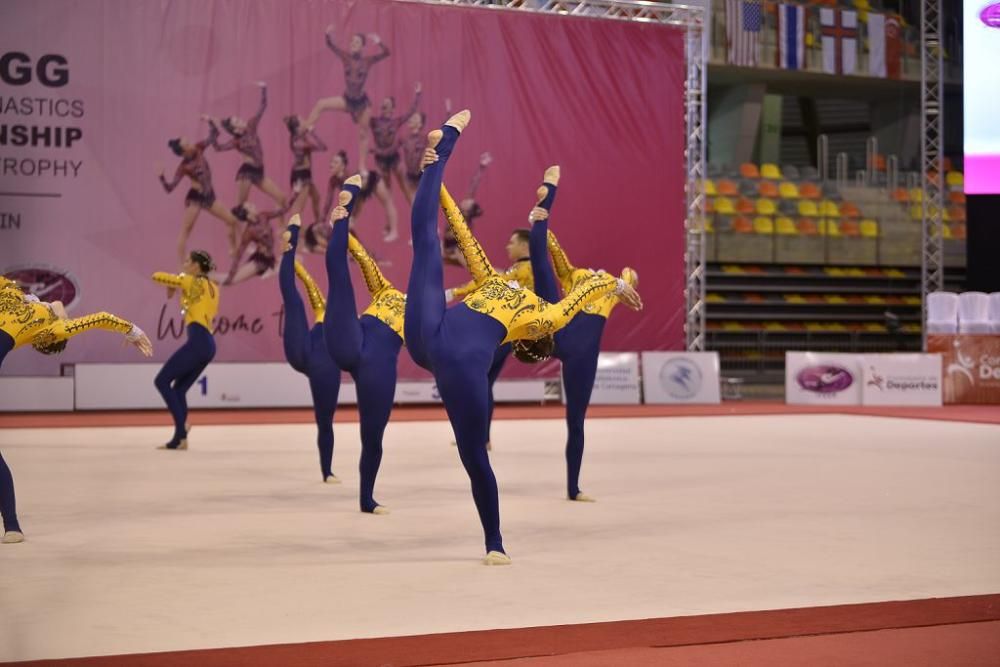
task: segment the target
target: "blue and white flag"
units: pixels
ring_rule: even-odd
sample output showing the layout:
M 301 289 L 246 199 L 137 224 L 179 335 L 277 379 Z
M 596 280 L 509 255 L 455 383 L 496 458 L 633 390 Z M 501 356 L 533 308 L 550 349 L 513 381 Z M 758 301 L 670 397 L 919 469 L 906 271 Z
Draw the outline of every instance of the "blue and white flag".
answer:
M 776 55 L 777 67 L 785 69 L 805 69 L 806 7 L 799 5 L 783 4 L 779 6 L 778 21 L 778 35 Z

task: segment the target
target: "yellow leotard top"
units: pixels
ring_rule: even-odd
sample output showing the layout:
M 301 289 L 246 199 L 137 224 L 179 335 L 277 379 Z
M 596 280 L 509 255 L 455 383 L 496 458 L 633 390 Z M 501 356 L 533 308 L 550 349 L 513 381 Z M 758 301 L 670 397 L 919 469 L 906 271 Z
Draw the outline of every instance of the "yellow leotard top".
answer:
M 553 333 L 567 325 L 586 305 L 614 292 L 617 287 L 617 279 L 607 274 L 594 272 L 588 279 L 582 280 L 557 304 L 550 304 L 536 295 L 533 291 L 509 282 L 493 268 L 481 246 L 471 233 L 458 207 L 443 184 L 440 193 L 441 205 L 469 269 L 478 287 L 462 301 L 468 308 L 489 316 L 501 323 L 508 330 L 503 342 L 521 339 L 537 339 Z
M 303 285 L 305 289 L 314 314 L 314 319 L 315 323 L 322 323 L 325 318 L 326 301 L 314 280 L 305 267 L 297 259 L 294 264 L 295 272 L 298 278 Z
M 529 258 L 525 258 L 517 261 L 505 271 L 499 274 L 506 282 L 515 281 L 523 287 L 532 290 L 534 289 L 534 278 Z M 476 289 L 477 285 L 475 280 L 470 280 L 469 282 L 461 286 L 454 288 L 452 293 L 455 298 L 461 298 L 469 294 Z
M 90 329 L 102 329 L 127 334 L 132 330 L 132 323 L 106 312 L 101 312 L 78 318 L 66 319 L 59 319 L 48 304 L 43 302 L 26 300 L 25 295 L 13 282 L 4 278 L 0 286 L 0 329 L 13 338 L 15 348 L 30 343 L 34 345 L 42 345 L 67 339 Z
M 349 251 L 361 270 L 368 290 L 372 298 L 372 302 L 362 313 L 377 318 L 393 330 L 402 340 L 404 336 L 403 330 L 406 299 L 405 295 L 398 290 L 384 277 L 377 264 L 353 234 L 348 235 L 348 247 Z M 348 224 L 345 219 L 334 224 Z
M 558 281 L 559 280 L 565 294 L 571 293 L 575 286 L 597 274 L 594 270 L 576 268 L 570 263 L 566 254 L 553 232 L 548 231 L 547 244 Z M 609 294 L 598 300 L 590 303 L 583 308 L 583 312 L 603 317 L 607 319 L 616 305 L 621 302 L 616 294 Z M 622 276 L 634 286 L 634 281 L 630 278 L 635 274 L 627 270 Z
M 218 312 L 219 300 L 219 289 L 217 284 L 206 276 L 196 276 L 182 273 L 174 274 L 163 272 L 155 272 L 152 277 L 155 282 L 174 288 L 179 288 L 181 292 L 180 301 L 186 325 L 196 322 L 206 328 L 209 332 L 213 331 L 212 321 Z

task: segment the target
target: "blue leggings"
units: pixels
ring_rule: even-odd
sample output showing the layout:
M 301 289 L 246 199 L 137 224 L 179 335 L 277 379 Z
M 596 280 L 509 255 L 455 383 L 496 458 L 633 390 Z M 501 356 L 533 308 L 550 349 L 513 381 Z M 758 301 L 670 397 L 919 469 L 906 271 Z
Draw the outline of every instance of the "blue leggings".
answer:
M 333 419 L 337 405 L 341 378 L 340 370 L 328 354 L 324 341 L 324 324 L 318 321 L 310 330 L 306 310 L 296 285 L 294 262 L 299 230 L 299 226 L 291 226 L 291 249 L 283 254 L 279 270 L 279 285 L 285 308 L 283 343 L 286 359 L 295 370 L 307 376 L 311 392 L 317 429 L 317 442 L 321 471 L 324 480 L 332 475 L 332 459 L 334 447 Z
M 213 336 L 203 325 L 192 323 L 187 326 L 187 340 L 166 362 L 155 378 L 154 383 L 164 400 L 173 418 L 175 426 L 174 436 L 166 446 L 175 448 L 187 434 L 186 425 L 188 409 L 185 395 L 207 366 L 215 356 L 216 348 Z
M 13 478 L 9 468 L 4 460 L 0 451 L 0 517 L 5 531 L 21 531 L 16 514 L 16 502 Z M 14 339 L 4 332 L 0 331 L 0 366 L 6 356 L 14 347 Z
M 493 361 L 488 373 L 489 389 L 489 425 L 487 433 L 487 442 L 491 442 L 491 428 L 494 410 L 494 394 L 493 389 L 498 377 L 502 370 L 512 350 L 512 343 L 506 343 L 498 347 L 494 355 Z
M 486 551 L 503 551 L 500 529 L 498 489 L 485 446 L 489 436 L 490 394 L 489 373 L 498 347 L 507 334 L 506 328 L 493 318 L 471 310 L 462 303 L 447 309 L 444 294 L 442 257 L 437 228 L 437 213 L 444 169 L 458 136 L 454 128 L 443 126 L 444 136 L 436 148 L 440 160 L 423 171 L 412 206 L 411 229 L 414 256 L 409 280 L 405 316 L 405 335 L 407 348 L 415 362 L 433 373 L 455 435 L 461 460 L 470 479 L 473 496 L 484 532 Z
M 584 448 L 584 423 L 595 380 L 601 341 L 606 317 L 581 312 L 563 329 L 556 332 L 554 356 L 561 360 L 566 400 L 567 441 L 565 454 L 567 463 L 567 494 L 570 499 L 575 499 L 580 492 L 579 478 Z M 536 221 L 532 226 L 529 243 L 535 290 L 540 297 L 552 303 L 558 302 L 559 296 L 556 278 L 549 259 L 547 248 L 548 221 Z M 538 205 L 550 211 L 557 189 L 549 185 L 547 197 Z
M 361 512 L 372 512 L 378 505 L 373 496 L 375 483 L 383 453 L 383 437 L 393 406 L 397 376 L 397 363 L 402 341 L 395 331 L 379 319 L 369 315 L 358 316 L 347 257 L 348 245 L 348 222 L 347 218 L 334 224 L 326 255 L 328 286 L 326 321 L 329 325 L 325 338 L 326 349 L 338 365 L 352 375 L 356 385 L 362 446 L 359 468 L 361 482 L 359 499 Z M 345 184 L 344 189 L 353 195 L 348 207 L 348 220 L 359 195 L 358 187 Z

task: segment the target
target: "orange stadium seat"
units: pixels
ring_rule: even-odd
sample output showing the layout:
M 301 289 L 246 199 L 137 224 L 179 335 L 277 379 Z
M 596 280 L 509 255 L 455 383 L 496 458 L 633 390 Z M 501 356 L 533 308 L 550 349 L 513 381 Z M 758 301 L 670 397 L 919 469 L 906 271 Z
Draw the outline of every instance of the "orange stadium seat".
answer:
M 966 202 L 966 198 L 964 192 L 960 191 L 953 191 L 948 194 L 948 199 L 950 203 L 958 205 L 964 205 Z
M 814 220 L 807 218 L 801 218 L 797 224 L 797 228 L 802 235 L 809 236 L 815 236 L 819 235 L 819 230 Z
M 756 179 L 760 178 L 760 174 L 757 165 L 750 163 L 742 163 L 739 168 L 740 173 L 743 178 L 752 179 Z
M 802 183 L 799 189 L 800 197 L 807 199 L 819 199 L 822 195 L 821 191 L 815 183 Z
M 840 231 L 843 236 L 854 237 L 860 236 L 859 224 L 855 221 L 849 220 L 845 220 L 840 223 Z
M 710 197 L 705 200 L 705 213 L 711 213 L 715 212 L 714 205 L 714 199 Z
M 966 226 L 964 223 L 952 225 L 952 233 L 954 238 L 958 240 L 962 240 L 966 239 Z
M 900 203 L 908 203 L 910 199 L 909 191 L 904 188 L 897 188 L 892 194 L 892 198 L 896 201 Z
M 957 222 L 966 222 L 966 209 L 963 207 L 957 206 L 953 206 L 948 209 L 950 220 Z
M 851 218 L 861 218 L 861 213 L 858 207 L 854 204 L 850 202 L 842 202 L 840 206 L 840 213 L 842 217 Z
M 766 198 L 777 198 L 780 196 L 778 187 L 774 182 L 766 180 L 759 181 L 758 190 L 759 196 Z
M 736 211 L 743 214 L 753 214 L 756 210 L 755 204 L 749 199 L 745 197 L 740 197 L 736 204 Z
M 731 227 L 732 231 L 736 233 L 753 233 L 754 230 L 752 222 L 747 218 L 743 216 L 737 216 L 732 220 Z
M 738 196 L 739 192 L 738 186 L 734 181 L 727 179 L 720 179 L 716 185 L 718 194 L 727 197 L 733 197 Z

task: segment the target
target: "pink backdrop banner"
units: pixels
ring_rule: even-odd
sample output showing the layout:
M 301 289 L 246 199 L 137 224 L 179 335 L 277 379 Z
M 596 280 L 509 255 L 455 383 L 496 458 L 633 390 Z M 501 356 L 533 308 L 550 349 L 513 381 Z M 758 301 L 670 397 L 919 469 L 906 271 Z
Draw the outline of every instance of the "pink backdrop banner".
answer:
M 147 278 L 155 270 L 177 270 L 175 252 L 187 182 L 167 196 L 156 178 L 155 162 L 162 162 L 169 178 L 178 161 L 166 145 L 176 135 L 200 140 L 208 132 L 199 115 L 252 117 L 259 103 L 258 79 L 269 84 L 269 104 L 260 125 L 266 171 L 287 193 L 291 160 L 284 114 L 307 115 L 318 99 L 343 93 L 343 65 L 324 44 L 324 26 L 335 24 L 335 41 L 344 47 L 352 33 L 378 33 L 391 55 L 373 67 L 365 88 L 376 110 L 384 96 L 394 95 L 400 112 L 411 103 L 414 83 L 421 82 L 429 127 L 445 118 L 444 99 L 472 110 L 474 118 L 449 165 L 446 181 L 457 197 L 465 192 L 482 151 L 494 156 L 476 197 L 485 212 L 474 227 L 495 265 L 507 265 L 504 246 L 514 228 L 525 226 L 544 167 L 560 163 L 564 175 L 551 224 L 575 264 L 618 272 L 626 264 L 638 269 L 646 309 L 641 315 L 619 307 L 606 327 L 605 350 L 679 349 L 683 346 L 684 196 L 683 33 L 672 28 L 604 20 L 387 1 L 265 2 L 261 0 L 198 0 L 143 2 L 128 0 L 6 0 L 0 28 L 0 269 L 36 278 L 45 298 L 75 298 L 70 314 L 107 310 L 138 322 L 154 339 L 157 360 L 163 360 L 179 345 L 179 306 Z M 224 288 L 217 330 L 218 361 L 282 361 L 278 280 L 270 276 Z M 390 280 L 405 290 L 410 263 L 409 208 L 397 187 L 392 194 L 400 216 L 400 239 L 383 243 L 384 211 L 374 198 L 367 203 L 356 228 Z M 58 358 L 21 350 L 6 360 L 4 374 L 55 374 L 61 363 L 138 360 L 115 336 L 95 332 L 76 338 Z M 313 155 L 313 176 L 324 198 L 331 153 L 344 147 L 356 169 L 359 131 L 346 113 L 324 113 L 315 130 L 332 151 Z M 234 205 L 239 154 L 206 151 L 218 199 L 228 208 Z M 209 249 L 223 266 L 228 264 L 224 224 L 202 211 L 187 247 Z M 423 377 L 404 351 L 400 358 L 400 378 Z M 305 261 L 322 286 L 326 283 L 321 255 Z M 546 373 L 554 367 L 530 368 L 511 362 L 507 374 Z M 447 284 L 462 284 L 469 275 L 454 266 L 446 271 Z M 273 206 L 256 190 L 250 197 L 262 211 Z M 368 303 L 359 274 L 354 272 L 360 304 Z

